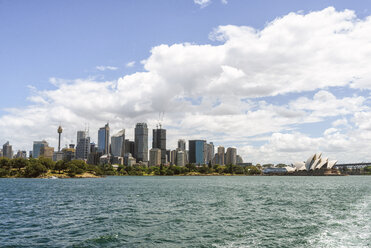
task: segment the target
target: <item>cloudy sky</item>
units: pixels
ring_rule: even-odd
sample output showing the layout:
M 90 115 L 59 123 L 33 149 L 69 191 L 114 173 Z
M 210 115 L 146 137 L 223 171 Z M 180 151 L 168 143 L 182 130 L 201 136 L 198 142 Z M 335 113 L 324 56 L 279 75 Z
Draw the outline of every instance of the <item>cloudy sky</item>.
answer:
M 1 145 L 9 140 L 15 150 L 22 149 L 31 150 L 33 141 L 45 139 L 53 146 L 57 146 L 57 127 L 61 123 L 64 128 L 62 145 L 76 142 L 76 131 L 88 127 L 93 141 L 97 141 L 97 130 L 109 120 L 112 134 L 125 127 L 128 138 L 133 139 L 133 128 L 136 122 L 147 122 L 150 129 L 155 128 L 160 113 L 164 113 L 163 127 L 167 129 L 168 148 L 175 148 L 177 139 L 206 139 L 216 145 L 235 146 L 246 162 L 259 163 L 289 163 L 306 159 L 311 153 L 322 152 L 325 156 L 344 162 L 371 161 L 371 6 L 365 1 L 282 1 L 270 0 L 248 1 L 240 0 L 78 1 L 15 1 L 0 0 L 0 139 Z

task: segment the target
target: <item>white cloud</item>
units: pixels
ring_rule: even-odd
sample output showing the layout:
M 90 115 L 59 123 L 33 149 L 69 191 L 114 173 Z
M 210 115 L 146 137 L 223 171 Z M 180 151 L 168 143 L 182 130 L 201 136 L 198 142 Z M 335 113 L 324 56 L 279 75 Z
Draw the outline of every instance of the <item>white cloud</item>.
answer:
M 221 0 L 221 3 L 224 4 L 228 4 L 228 1 L 226 0 Z
M 118 70 L 118 67 L 110 66 L 96 66 L 96 69 L 100 71 L 104 71 L 111 70 L 111 71 Z
M 205 7 L 211 3 L 211 0 L 194 0 L 194 3 L 198 5 L 200 5 L 201 8 Z
M 332 7 L 307 14 L 292 13 L 274 20 L 261 30 L 238 26 L 220 26 L 210 36 L 221 43 L 217 45 L 201 45 L 188 43 L 156 46 L 151 51 L 151 56 L 141 61 L 146 71 L 126 75 L 116 80 L 102 82 L 96 79 L 86 79 L 64 80 L 52 78 L 51 82 L 57 88 L 52 90 L 31 90 L 30 105 L 23 108 L 9 109 L 7 114 L 0 117 L 0 138 L 11 141 L 17 147 L 29 150 L 33 140 L 45 139 L 56 145 L 56 129 L 60 121 L 65 128 L 64 144 L 76 139 L 75 132 L 89 123 L 92 136 L 95 141 L 97 129 L 109 120 L 114 131 L 126 127 L 129 137 L 136 122 L 146 121 L 154 128 L 159 112 L 166 112 L 164 127 L 168 129 L 169 148 L 174 148 L 177 138 L 205 138 L 218 144 L 236 145 L 246 160 L 280 162 L 295 161 L 302 157 L 306 158 L 312 152 L 325 151 L 346 160 L 346 152 L 336 153 L 351 145 L 357 149 L 351 148 L 360 158 L 371 159 L 366 149 L 371 143 L 371 128 L 368 122 L 371 112 L 365 98 L 361 96 L 344 97 L 340 98 L 331 93 L 331 86 L 371 89 L 371 73 L 368 66 L 371 62 L 370 30 L 371 17 L 359 21 L 353 11 L 336 11 Z M 315 137 L 308 131 L 299 130 L 302 124 L 310 125 L 317 122 L 329 122 L 319 133 L 323 137 Z M 270 103 L 273 96 L 288 97 L 287 93 L 300 93 L 314 92 L 314 97 L 300 96 L 282 103 Z M 255 145 L 257 135 L 266 139 Z M 355 124 L 353 129 L 346 125 L 346 119 Z M 356 138 L 363 142 L 363 147 L 356 143 Z M 337 129 L 327 131 L 332 126 Z M 342 121 L 333 122 L 335 118 Z M 101 69 L 109 69 L 104 65 Z
M 136 62 L 134 61 L 130 61 L 132 62 L 128 62 L 126 65 L 126 67 L 130 67 L 128 68 L 134 67 L 134 66 Z

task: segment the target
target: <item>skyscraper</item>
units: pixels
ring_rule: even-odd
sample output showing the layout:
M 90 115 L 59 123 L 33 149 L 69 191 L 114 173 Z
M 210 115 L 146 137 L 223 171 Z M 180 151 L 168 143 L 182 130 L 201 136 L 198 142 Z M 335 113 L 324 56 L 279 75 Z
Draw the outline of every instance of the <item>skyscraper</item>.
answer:
M 110 140 L 109 141 L 110 134 L 110 130 L 108 122 L 105 126 L 105 127 L 100 128 L 98 132 L 98 151 L 104 154 L 109 154 L 110 150 L 109 152 Z
M 178 150 L 183 151 L 187 150 L 186 149 L 186 141 L 183 139 L 179 139 L 178 142 Z
M 32 154 L 33 158 L 38 158 L 40 156 L 42 148 L 44 147 L 48 147 L 50 145 L 44 140 L 42 141 L 34 141 L 33 147 L 33 151 Z
M 210 162 L 212 162 L 212 161 L 214 157 L 214 146 L 213 142 L 208 143 L 210 144 L 205 143 L 204 154 L 205 152 L 205 162 L 206 164 Z
M 90 152 L 90 137 L 87 137 L 87 135 L 86 131 L 78 131 L 77 133 L 77 137 L 76 154 L 76 158 L 79 159 L 87 160 Z
M 147 124 L 145 123 L 137 123 L 135 129 L 135 141 L 134 139 L 135 144 L 134 148 L 134 158 L 135 156 L 137 162 L 148 162 L 148 131 Z
M 217 154 L 218 154 L 219 161 L 216 161 L 217 164 L 221 165 L 225 165 L 225 159 L 224 161 L 225 153 L 225 148 L 223 146 L 219 146 L 217 150 Z
M 123 129 L 120 131 L 115 135 L 111 137 L 111 154 L 116 157 L 124 157 L 125 149 L 125 129 Z
M 9 159 L 13 158 L 13 154 L 12 147 L 9 143 L 9 141 L 7 141 L 3 146 L 3 157 L 9 158 Z
M 189 140 L 189 163 L 198 164 L 198 165 L 205 164 L 205 160 L 204 151 L 206 141 L 204 140 Z
M 228 149 L 227 147 L 226 158 L 226 164 L 228 165 L 230 164 L 235 165 L 237 164 L 236 160 L 237 156 L 237 150 L 238 149 L 229 147 Z
M 185 151 L 178 150 L 176 156 L 176 165 L 179 166 L 185 166 Z
M 152 146 L 153 148 L 157 148 L 161 150 L 161 162 L 162 164 L 166 164 L 166 130 L 161 128 L 156 128 L 158 129 L 153 129 L 153 141 Z

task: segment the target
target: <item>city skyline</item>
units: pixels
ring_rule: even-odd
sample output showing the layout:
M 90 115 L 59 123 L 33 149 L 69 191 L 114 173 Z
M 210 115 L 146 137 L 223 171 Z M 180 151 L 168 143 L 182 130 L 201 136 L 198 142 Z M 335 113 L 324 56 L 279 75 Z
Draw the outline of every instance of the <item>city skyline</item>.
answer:
M 368 120 L 371 115 L 371 75 L 369 69 L 371 14 L 365 1 L 312 1 L 299 4 L 288 1 L 261 0 L 262 6 L 251 1 L 185 1 L 173 2 L 165 0 L 159 2 L 133 5 L 128 2 L 112 1 L 110 5 L 95 1 L 85 6 L 81 1 L 53 3 L 41 1 L 31 4 L 20 1 L 4 1 L 0 10 L 0 30 L 4 35 L 0 43 L 4 49 L 0 60 L 2 89 L 0 93 L 0 143 L 11 142 L 14 150 L 31 150 L 32 141 L 48 140 L 50 147 L 58 148 L 58 138 L 54 131 L 60 124 L 64 127 L 61 146 L 76 142 L 76 130 L 90 129 L 90 138 L 98 144 L 96 130 L 102 127 L 102 123 L 110 122 L 111 134 L 126 130 L 126 138 L 133 140 L 135 123 L 146 122 L 151 130 L 160 120 L 167 131 L 167 147 L 176 147 L 178 139 L 213 141 L 215 146 L 236 147 L 244 160 L 256 163 L 289 163 L 320 151 L 343 162 L 371 161 L 371 153 L 367 150 L 371 143 L 371 128 Z M 152 131 L 148 140 L 152 142 Z

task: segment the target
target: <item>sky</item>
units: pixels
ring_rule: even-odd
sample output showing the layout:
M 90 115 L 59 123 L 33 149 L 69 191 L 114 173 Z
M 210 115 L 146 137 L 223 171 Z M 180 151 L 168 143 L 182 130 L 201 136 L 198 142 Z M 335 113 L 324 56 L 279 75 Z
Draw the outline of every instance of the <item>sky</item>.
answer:
M 371 6 L 368 1 L 352 0 L 321 1 L 267 0 L 166 0 L 86 1 L 80 0 L 52 1 L 0 0 L 0 144 L 10 141 L 14 150 L 31 150 L 33 141 L 46 139 L 52 146 L 57 147 L 57 129 L 60 124 L 64 127 L 62 144 L 76 143 L 76 131 L 88 129 L 93 141 L 97 142 L 97 130 L 109 121 L 112 134 L 124 128 L 128 138 L 133 139 L 133 128 L 137 122 L 147 122 L 150 129 L 155 128 L 160 118 L 167 133 L 167 149 L 174 149 L 178 139 L 204 139 L 217 145 L 236 147 L 246 163 L 291 163 L 304 160 L 314 152 L 322 152 L 324 156 L 343 162 L 371 162 L 371 110 L 370 106 L 371 72 Z

